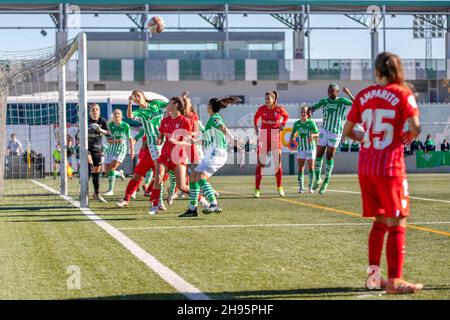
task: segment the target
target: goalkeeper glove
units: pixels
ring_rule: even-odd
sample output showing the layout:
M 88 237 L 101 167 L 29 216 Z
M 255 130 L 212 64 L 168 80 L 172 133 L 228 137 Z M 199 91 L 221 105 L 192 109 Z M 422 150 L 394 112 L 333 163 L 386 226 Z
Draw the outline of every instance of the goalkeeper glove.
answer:
M 97 123 L 93 123 L 92 126 L 92 127 L 96 132 L 100 133 L 101 128 Z

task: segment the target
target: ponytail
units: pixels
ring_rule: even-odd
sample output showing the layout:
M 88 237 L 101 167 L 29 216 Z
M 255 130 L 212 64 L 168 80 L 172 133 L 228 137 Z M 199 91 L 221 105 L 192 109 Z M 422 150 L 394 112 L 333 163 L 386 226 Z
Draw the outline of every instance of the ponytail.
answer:
M 241 102 L 241 99 L 238 97 L 231 96 L 233 97 L 222 98 L 224 99 L 213 98 L 209 99 L 209 105 L 211 106 L 214 113 L 218 113 L 221 109 L 225 108 L 229 105 L 235 104 Z
M 401 60 L 398 55 L 388 52 L 383 52 L 378 54 L 375 61 L 375 67 L 376 71 L 380 77 L 386 77 L 389 83 L 393 83 L 401 85 L 406 87 L 404 76 L 403 66 Z

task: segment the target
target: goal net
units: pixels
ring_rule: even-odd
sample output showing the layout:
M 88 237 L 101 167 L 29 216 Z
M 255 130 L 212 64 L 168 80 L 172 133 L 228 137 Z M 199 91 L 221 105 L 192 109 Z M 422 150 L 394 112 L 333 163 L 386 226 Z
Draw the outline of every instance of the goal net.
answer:
M 59 195 L 68 195 L 78 200 L 81 194 L 84 198 L 80 200 L 87 206 L 87 165 L 83 160 L 86 156 L 85 125 L 79 125 L 86 121 L 85 54 L 80 61 L 80 42 L 86 37 L 82 34 L 76 38 L 54 47 L 20 52 L 0 52 L 0 201 L 7 202 L 9 206 L 26 207 L 30 206 L 45 207 L 59 206 L 66 202 L 60 201 Z

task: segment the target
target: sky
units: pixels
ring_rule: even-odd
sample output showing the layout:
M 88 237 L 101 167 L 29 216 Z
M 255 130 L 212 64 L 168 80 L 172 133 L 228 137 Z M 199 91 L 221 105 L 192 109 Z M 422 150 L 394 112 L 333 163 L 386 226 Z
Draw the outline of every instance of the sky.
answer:
M 53 46 L 55 41 L 55 30 L 50 28 L 54 26 L 50 16 L 26 14 L 19 15 L 1 14 L 0 19 L 0 51 L 21 51 Z M 370 33 L 368 28 L 364 30 L 311 30 L 311 59 L 370 59 Z M 425 39 L 413 39 L 412 30 L 386 30 L 386 50 L 396 53 L 405 59 L 425 59 Z M 229 26 L 233 28 L 237 28 L 245 26 L 258 28 L 275 28 L 271 30 L 250 30 L 255 32 L 284 31 L 286 40 L 285 47 L 286 52 L 285 57 L 292 58 L 292 31 L 288 29 L 276 29 L 285 26 L 270 15 L 249 15 L 245 18 L 241 15 L 230 15 Z M 97 18 L 92 15 L 81 15 L 81 26 L 86 27 L 92 26 L 133 28 L 134 24 L 124 15 L 114 15 L 100 14 Z M 193 27 L 206 28 L 211 26 L 198 15 L 161 15 L 168 29 L 164 32 L 177 31 L 172 28 L 185 27 Z M 360 27 L 361 25 L 342 15 L 311 15 L 310 27 Z M 387 16 L 386 21 L 386 27 L 412 27 L 412 16 L 400 16 L 395 17 Z M 433 40 L 432 58 L 437 59 L 445 59 L 445 45 L 444 38 Z M 379 29 L 379 48 L 383 51 L 383 31 Z M 70 30 L 69 38 L 74 37 L 78 30 Z M 37 29 L 19 29 L 26 26 L 40 27 Z M 13 30 L 6 30 L 1 28 L 6 26 L 18 28 Z M 41 35 L 41 28 L 47 32 L 46 36 Z M 124 30 L 95 30 L 96 31 L 128 31 Z M 245 30 L 231 29 L 232 32 Z M 183 32 L 195 32 L 192 31 L 183 30 Z M 82 30 L 86 32 L 94 30 Z

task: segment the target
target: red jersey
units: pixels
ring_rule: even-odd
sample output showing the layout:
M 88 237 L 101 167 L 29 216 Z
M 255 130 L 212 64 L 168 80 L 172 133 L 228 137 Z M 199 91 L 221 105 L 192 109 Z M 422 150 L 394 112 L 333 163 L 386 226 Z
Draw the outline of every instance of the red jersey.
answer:
M 356 96 L 352 107 L 347 117 L 348 120 L 354 123 L 362 123 L 365 131 L 366 132 L 359 155 L 358 171 L 360 175 L 402 177 L 406 177 L 406 169 L 404 159 L 404 145 L 402 141 L 405 122 L 408 118 L 419 115 L 419 111 L 415 97 L 412 91 L 408 88 L 395 84 L 390 84 L 385 86 L 373 85 L 363 90 Z
M 183 141 L 186 136 L 191 136 L 194 129 L 194 125 L 192 120 L 181 115 L 176 118 L 168 117 L 163 118 L 161 125 L 158 131 L 163 134 L 165 138 L 165 141 L 160 155 L 171 158 L 172 152 L 175 146 L 175 145 L 168 140 L 172 137 L 179 141 Z M 180 148 L 179 157 L 185 157 L 187 153 L 183 153 L 184 148 Z
M 280 125 L 285 126 L 288 120 L 289 116 L 285 109 L 281 106 L 276 106 L 271 109 L 265 105 L 259 107 L 254 117 L 254 125 L 257 126 L 260 117 L 262 121 L 261 129 L 276 129 L 280 127 Z M 283 119 L 281 122 L 281 117 Z

